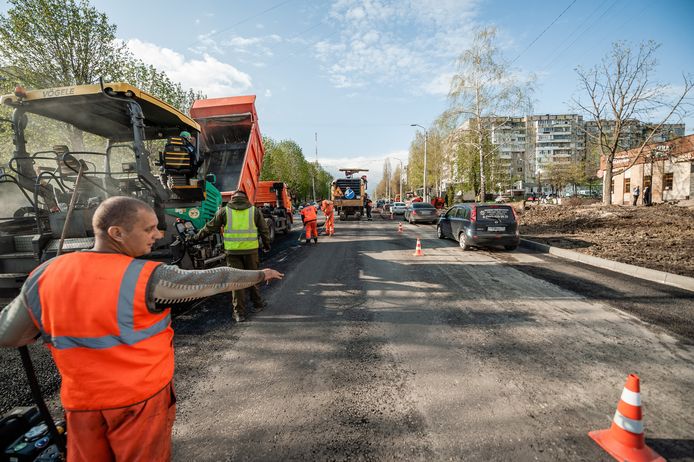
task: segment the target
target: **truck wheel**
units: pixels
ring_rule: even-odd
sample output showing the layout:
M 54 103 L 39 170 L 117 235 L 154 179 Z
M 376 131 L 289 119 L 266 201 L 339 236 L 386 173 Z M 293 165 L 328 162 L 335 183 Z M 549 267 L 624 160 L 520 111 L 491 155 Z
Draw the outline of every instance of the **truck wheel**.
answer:
M 287 220 L 285 229 L 284 234 L 289 234 L 291 232 L 292 224 Z
M 274 222 L 271 222 L 267 224 L 269 229 L 270 241 L 271 243 L 275 241 L 275 227 Z
M 339 215 L 339 219 L 340 221 L 344 221 L 346 218 L 346 216 L 344 212 L 341 212 Z
M 355 218 L 356 220 L 360 220 L 361 218 L 361 213 L 357 212 L 356 214 L 355 212 Z

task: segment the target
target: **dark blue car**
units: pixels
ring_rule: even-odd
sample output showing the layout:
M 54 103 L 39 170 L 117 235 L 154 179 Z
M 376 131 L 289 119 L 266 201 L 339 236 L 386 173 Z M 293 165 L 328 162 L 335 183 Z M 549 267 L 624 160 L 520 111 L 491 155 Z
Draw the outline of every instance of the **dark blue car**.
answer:
M 502 246 L 507 250 L 515 250 L 520 243 L 519 226 L 515 211 L 508 205 L 478 204 L 458 204 L 453 206 L 440 216 L 437 226 L 437 234 L 440 239 L 449 238 L 457 240 L 463 250 L 473 247 Z

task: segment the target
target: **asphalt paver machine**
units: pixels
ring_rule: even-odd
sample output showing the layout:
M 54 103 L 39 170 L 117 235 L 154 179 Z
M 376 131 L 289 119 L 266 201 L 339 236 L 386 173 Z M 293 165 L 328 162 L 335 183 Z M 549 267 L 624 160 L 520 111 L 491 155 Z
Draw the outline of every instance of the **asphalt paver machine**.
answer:
M 184 263 L 191 268 L 210 267 L 221 254 L 213 248 L 184 248 L 183 235 L 213 216 L 221 202 L 221 193 L 201 175 L 202 156 L 197 146 L 178 136 L 185 130 L 197 139 L 200 132 L 198 123 L 162 101 L 124 82 L 26 91 L 18 87 L 14 93 L 0 97 L 0 105 L 13 109 L 11 119 L 4 119 L 11 126 L 15 150 L 0 179 L 0 288 L 18 288 L 37 265 L 61 252 L 71 252 L 92 248 L 94 241 L 91 219 L 97 206 L 108 197 L 121 195 L 139 198 L 151 205 L 159 217 L 159 227 L 166 234 L 147 258 Z
M 354 177 L 355 174 L 369 171 L 365 169 L 350 168 L 346 169 L 339 169 L 346 174 L 344 178 L 336 178 L 333 182 L 331 189 L 331 195 L 339 220 L 346 220 L 350 217 L 353 217 L 359 221 L 364 210 L 365 202 L 364 203 L 367 186 L 367 180 L 365 175 L 358 177 Z

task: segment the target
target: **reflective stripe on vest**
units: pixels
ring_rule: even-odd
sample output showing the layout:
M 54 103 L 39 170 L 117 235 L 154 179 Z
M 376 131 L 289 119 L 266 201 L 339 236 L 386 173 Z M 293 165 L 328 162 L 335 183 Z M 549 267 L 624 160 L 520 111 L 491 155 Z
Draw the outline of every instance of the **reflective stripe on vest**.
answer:
M 157 313 L 150 312 L 147 305 L 148 286 L 156 269 L 161 263 L 131 258 L 125 255 L 94 252 L 76 252 L 55 258 L 33 271 L 22 289 L 31 317 L 45 340 L 61 376 L 61 400 L 66 410 L 91 410 L 114 409 L 144 401 L 161 390 L 173 377 L 174 363 L 169 308 Z
M 223 234 L 223 239 L 224 249 L 232 251 L 237 250 L 251 250 L 259 248 L 257 227 L 255 223 L 255 207 L 251 205 L 250 209 L 238 210 L 227 207 L 226 214 L 226 223 Z
M 136 286 L 142 270 L 147 261 L 143 260 L 133 259 L 127 268 L 122 280 L 119 290 L 117 313 L 117 321 L 120 335 L 112 335 L 97 337 L 84 337 L 54 336 L 46 332 L 42 323 L 42 310 L 39 292 L 39 279 L 50 262 L 47 262 L 32 273 L 27 280 L 27 302 L 43 338 L 48 343 L 57 349 L 65 349 L 79 347 L 98 349 L 108 348 L 120 345 L 132 345 L 158 334 L 165 330 L 171 321 L 168 314 L 153 325 L 141 330 L 134 330 L 134 311 L 133 304 Z

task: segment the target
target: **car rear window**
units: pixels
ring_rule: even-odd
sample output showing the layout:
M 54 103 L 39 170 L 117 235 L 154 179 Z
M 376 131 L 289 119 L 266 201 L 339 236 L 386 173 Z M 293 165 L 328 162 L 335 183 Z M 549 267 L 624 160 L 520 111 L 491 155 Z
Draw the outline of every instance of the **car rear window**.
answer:
M 478 220 L 490 220 L 506 222 L 511 222 L 515 221 L 512 209 L 508 206 L 481 206 L 477 208 L 477 214 Z
M 430 205 L 432 204 L 422 203 L 413 203 L 412 206 L 412 208 L 421 208 L 434 209 L 434 206 Z
M 397 202 L 393 204 L 394 206 L 398 207 L 405 206 L 406 204 L 402 202 Z

